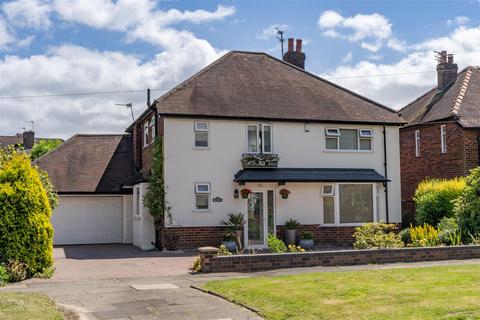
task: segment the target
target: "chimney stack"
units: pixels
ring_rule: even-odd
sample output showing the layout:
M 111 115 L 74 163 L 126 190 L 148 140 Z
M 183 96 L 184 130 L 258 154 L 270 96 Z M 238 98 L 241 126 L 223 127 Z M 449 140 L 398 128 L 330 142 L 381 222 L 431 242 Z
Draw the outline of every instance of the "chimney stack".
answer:
M 302 69 L 305 69 L 305 60 L 306 58 L 305 53 L 302 52 L 302 39 L 296 39 L 296 47 L 294 52 L 294 38 L 289 38 L 288 41 L 288 51 L 284 54 L 283 59 L 286 62 L 296 66 Z
M 29 150 L 33 148 L 35 140 L 34 138 L 35 134 L 34 131 L 28 130 L 30 131 L 25 131 L 23 134 L 23 146 L 25 150 Z
M 456 81 L 457 77 L 458 69 L 458 64 L 454 63 L 454 59 L 453 54 L 447 54 L 447 51 L 437 52 L 437 82 L 438 80 L 437 89 L 439 92 L 447 88 Z

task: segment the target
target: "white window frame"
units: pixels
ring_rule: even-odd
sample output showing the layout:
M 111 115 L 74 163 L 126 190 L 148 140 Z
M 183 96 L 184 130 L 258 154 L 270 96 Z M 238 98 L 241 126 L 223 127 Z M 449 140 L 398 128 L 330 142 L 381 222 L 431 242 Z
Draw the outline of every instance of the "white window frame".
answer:
M 378 188 L 377 183 L 371 182 L 348 182 L 344 183 L 324 184 L 327 185 L 333 185 L 334 195 L 323 195 L 323 186 L 322 184 L 321 197 L 322 198 L 321 205 L 321 212 L 322 210 L 321 219 L 322 225 L 329 227 L 351 227 L 361 226 L 370 222 L 360 223 L 340 223 L 340 194 L 339 189 L 340 185 L 355 185 L 364 184 L 372 186 L 372 198 L 373 218 L 373 222 L 378 222 Z M 325 223 L 324 219 L 323 204 L 323 198 L 334 197 L 334 223 Z
M 444 154 L 447 152 L 446 137 L 446 125 L 441 125 L 440 127 L 440 131 L 441 149 L 441 153 Z
M 196 182 L 194 185 L 194 212 L 209 212 L 211 209 L 211 184 L 208 182 Z M 208 195 L 208 200 L 207 205 L 208 203 L 208 208 L 201 209 L 197 208 L 196 198 L 197 194 Z M 199 188 L 200 185 L 206 186 L 208 187 L 208 191 L 200 191 Z
M 324 184 L 326 185 L 322 185 L 322 196 L 334 196 L 335 194 L 335 185 L 333 184 Z M 325 187 L 331 187 L 331 192 L 325 192 Z
M 419 130 L 415 130 L 415 134 L 414 132 L 415 138 L 415 155 L 416 157 L 420 157 L 420 132 Z
M 154 143 L 156 137 L 155 126 L 155 115 L 153 115 L 149 122 L 149 127 L 151 134 L 151 143 Z
M 325 128 L 325 138 L 324 140 L 325 146 L 324 150 L 327 152 L 352 152 L 369 153 L 373 152 L 374 146 L 373 147 L 374 140 L 374 136 L 373 129 L 365 128 L 350 128 L 343 127 L 339 128 Z M 357 130 L 357 149 L 340 149 L 340 142 L 341 130 Z M 367 150 L 360 149 L 360 139 L 370 139 L 371 143 L 371 148 Z M 326 142 L 328 138 L 335 138 L 337 142 L 337 148 L 333 149 L 327 148 Z
M 208 121 L 195 121 L 194 124 L 194 148 L 197 149 L 208 149 L 210 146 L 210 126 Z M 195 136 L 196 132 L 207 132 L 207 146 L 196 146 L 196 140 Z M 206 128 L 199 128 L 198 125 L 201 124 L 206 124 Z
M 268 154 L 272 154 L 273 152 L 273 125 L 269 123 L 247 123 L 246 126 L 246 153 L 253 154 L 257 154 L 261 153 Z M 248 130 L 249 126 L 256 127 L 257 147 L 257 151 L 249 151 L 248 140 Z M 267 152 L 266 150 L 265 152 L 265 144 L 263 143 L 264 137 L 265 127 L 270 127 L 270 142 L 271 150 Z M 262 138 L 260 138 L 260 132 L 262 132 Z
M 148 135 L 149 123 L 150 122 L 146 121 L 143 126 L 143 146 L 145 149 L 148 145 Z

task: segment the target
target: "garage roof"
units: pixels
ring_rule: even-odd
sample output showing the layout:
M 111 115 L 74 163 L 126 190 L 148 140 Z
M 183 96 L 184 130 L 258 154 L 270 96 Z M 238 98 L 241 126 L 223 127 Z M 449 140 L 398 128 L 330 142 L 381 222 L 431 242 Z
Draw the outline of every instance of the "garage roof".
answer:
M 249 182 L 383 182 L 388 181 L 386 178 L 372 169 L 359 169 L 315 168 L 276 168 L 274 169 L 258 169 L 240 170 L 235 176 L 235 181 L 240 183 Z
M 47 172 L 58 193 L 101 193 L 105 194 L 116 193 L 128 193 L 132 191 L 124 188 L 126 186 L 132 186 L 138 177 L 134 167 L 132 135 L 105 135 L 77 134 L 55 149 L 33 162 Z

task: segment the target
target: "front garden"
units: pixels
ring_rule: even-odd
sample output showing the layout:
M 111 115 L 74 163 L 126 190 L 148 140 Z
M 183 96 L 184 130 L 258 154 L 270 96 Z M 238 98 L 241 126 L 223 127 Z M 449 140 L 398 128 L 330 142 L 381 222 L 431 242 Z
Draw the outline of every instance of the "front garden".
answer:
M 275 277 L 260 277 L 209 282 L 203 287 L 232 301 L 241 303 L 256 310 L 267 319 L 410 319 L 480 319 L 480 290 L 480 275 L 478 265 L 463 265 L 459 266 L 414 268 L 347 272 L 327 272 Z
M 0 293 L 0 320 L 23 320 L 27 319 L 48 320 L 77 319 L 76 315 L 69 312 L 65 312 L 57 307 L 51 299 L 44 295 L 33 293 L 25 293 L 13 292 L 11 293 Z

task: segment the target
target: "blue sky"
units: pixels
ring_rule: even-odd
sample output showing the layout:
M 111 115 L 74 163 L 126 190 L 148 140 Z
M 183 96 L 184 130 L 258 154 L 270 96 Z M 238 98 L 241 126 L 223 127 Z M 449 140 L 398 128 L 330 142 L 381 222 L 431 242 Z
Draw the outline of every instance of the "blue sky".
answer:
M 304 38 L 304 50 L 307 56 L 306 69 L 387 105 L 397 109 L 435 84 L 435 62 L 432 51 L 445 50 L 454 53 L 460 68 L 480 62 L 480 2 L 471 0 L 459 1 L 216 1 L 92 0 L 75 1 L 59 0 L 14 0 L 0 2 L 0 96 L 39 95 L 76 92 L 169 88 L 230 50 L 263 51 L 280 58 L 279 44 L 272 31 L 276 25 L 285 31 L 285 37 Z M 35 120 L 39 135 L 67 137 L 78 132 L 121 132 L 129 123 L 128 111 L 115 106 L 115 103 L 134 102 L 136 115 L 144 109 L 144 92 L 139 93 L 70 97 L 15 99 L 0 99 L 0 134 L 13 134 L 29 120 Z M 158 96 L 164 91 L 155 91 L 153 95 Z

